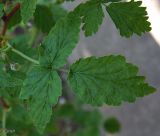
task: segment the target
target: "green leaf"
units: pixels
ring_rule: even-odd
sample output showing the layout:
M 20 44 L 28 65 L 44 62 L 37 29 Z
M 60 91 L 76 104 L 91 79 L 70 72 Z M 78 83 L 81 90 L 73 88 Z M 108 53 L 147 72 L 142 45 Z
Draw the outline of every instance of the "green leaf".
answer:
M 50 32 L 49 34 L 45 39 L 42 44 L 42 47 L 45 49 L 44 54 L 41 58 L 41 64 L 46 67 L 52 67 L 53 69 L 57 69 L 65 65 L 66 64 L 66 60 L 71 53 L 73 49 L 77 43 L 79 39 L 79 34 L 80 28 L 79 30 L 80 24 L 80 19 L 72 13 L 71 12 L 68 16 L 58 21 L 55 26 Z
M 18 10 L 11 18 L 8 24 L 8 28 L 10 28 L 20 23 L 21 21 L 21 17 L 20 10 Z
M 98 58 L 92 57 L 90 57 L 85 59 L 81 59 L 72 65 L 70 69 L 69 78 L 70 84 L 77 95 L 82 101 L 93 105 L 101 105 L 105 103 L 109 105 L 119 105 L 124 101 L 130 102 L 134 102 L 136 99 L 136 97 L 142 97 L 149 94 L 154 92 L 156 90 L 155 89 L 144 82 L 144 77 L 137 76 L 138 70 L 138 68 L 133 65 L 126 62 L 124 57 L 120 56 L 107 56 Z
M 98 31 L 99 26 L 101 25 L 104 17 L 103 9 L 102 8 L 101 1 L 97 0 L 91 0 L 83 4 L 80 4 L 75 10 L 75 11 L 82 19 L 83 24 L 82 28 L 85 32 L 86 37 L 87 36 L 90 36 Z
M 52 106 L 56 105 L 58 101 L 59 96 L 61 96 L 62 92 L 61 93 L 62 88 L 61 81 L 56 71 L 55 71 L 38 66 L 35 66 L 29 71 L 27 77 L 24 82 L 23 87 L 21 91 L 20 98 L 23 99 L 29 99 L 30 97 L 29 104 L 29 112 L 30 116 L 32 119 L 34 124 L 39 132 L 42 133 L 50 119 L 52 114 Z
M 118 2 L 123 0 L 103 0 L 101 1 L 108 2 Z
M 31 17 L 32 17 L 34 13 L 36 8 L 37 0 L 22 0 L 21 13 L 22 18 L 25 24 Z
M 140 1 L 135 2 L 134 0 L 131 0 L 133 1 L 127 2 L 112 3 L 108 6 L 106 6 L 106 9 L 116 26 L 120 31 L 121 36 L 129 37 L 135 33 L 136 34 L 140 35 L 145 32 L 149 32 L 151 29 L 150 24 L 151 23 L 147 21 L 148 19 L 146 9 L 145 7 L 141 7 L 142 2 Z
M 113 134 L 118 133 L 119 132 L 121 128 L 121 124 L 120 123 L 115 117 L 111 117 L 107 119 L 104 123 L 104 127 L 106 131 L 107 132 Z
M 63 17 L 65 17 L 67 14 L 67 12 L 64 8 L 57 4 L 51 4 L 50 7 L 51 12 L 52 10 L 52 15 L 55 23 L 60 19 Z
M 3 15 L 3 6 L 5 5 L 1 4 L 0 5 L 0 19 Z
M 32 118 L 33 122 L 37 128 L 39 132 L 43 132 L 44 129 L 46 125 L 49 121 L 52 113 L 52 106 L 56 104 L 58 100 L 58 97 L 61 96 L 61 82 L 59 77 L 56 71 L 53 71 L 57 68 L 64 65 L 68 56 L 71 52 L 78 40 L 79 36 L 79 34 L 80 20 L 71 13 L 66 17 L 57 22 L 56 26 L 53 28 L 42 44 L 43 49 L 44 47 L 44 51 L 40 59 L 40 66 L 36 67 L 35 67 L 29 72 L 27 77 L 24 83 L 20 96 L 23 99 L 29 99 L 31 96 L 31 99 L 29 103 L 30 110 L 30 114 Z M 72 20 L 75 19 L 77 20 Z
M 34 20 L 35 24 L 39 30 L 40 29 L 42 32 L 47 33 L 48 33 L 52 27 L 53 27 L 55 23 L 53 18 L 51 10 L 49 9 L 50 8 L 44 5 L 37 5 L 36 10 L 34 16 Z

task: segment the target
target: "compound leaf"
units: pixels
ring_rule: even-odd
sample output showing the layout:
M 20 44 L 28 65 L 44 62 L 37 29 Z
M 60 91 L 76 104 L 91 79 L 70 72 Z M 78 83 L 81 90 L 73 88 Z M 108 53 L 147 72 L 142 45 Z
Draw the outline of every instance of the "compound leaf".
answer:
M 142 97 L 149 94 L 154 92 L 154 88 L 150 86 L 144 82 L 144 77 L 137 76 L 138 70 L 138 68 L 133 65 L 126 62 L 124 57 L 120 56 L 107 56 L 98 58 L 92 57 L 90 57 L 85 59 L 81 59 L 72 65 L 70 69 L 69 78 L 70 84 L 75 92 L 81 100 L 87 103 L 95 105 L 101 105 L 105 103 L 109 105 L 119 105 L 123 102 L 121 101 L 134 102 L 136 99 L 136 97 Z
M 52 106 L 56 105 L 58 101 L 59 96 L 61 96 L 62 91 L 61 93 L 62 88 L 61 85 L 61 81 L 56 71 L 55 71 L 38 66 L 34 66 L 29 72 L 27 77 L 24 82 L 23 87 L 21 91 L 20 98 L 25 99 L 29 99 L 30 97 L 29 104 L 29 112 L 30 116 L 32 119 L 34 124 L 39 132 L 42 133 L 45 127 L 49 121 L 51 117 L 52 111 Z
M 55 69 L 62 67 L 66 62 L 66 60 L 71 53 L 73 49 L 78 41 L 79 37 L 80 25 L 80 19 L 72 13 L 71 13 L 66 17 L 64 18 L 59 20 L 56 24 L 54 28 L 50 31 L 49 35 L 47 36 L 42 44 L 42 47 L 45 49 L 44 54 L 41 59 L 41 63 L 42 65 L 51 67 Z
M 75 10 L 76 13 L 82 18 L 82 22 L 84 23 L 82 28 L 85 32 L 85 33 L 86 36 L 90 36 L 98 31 L 99 25 L 101 25 L 104 17 L 103 9 L 102 8 L 101 1 L 97 0 L 93 0 L 89 1 L 85 3 L 79 5 Z
M 146 8 L 144 7 L 140 7 L 142 3 L 141 1 L 134 2 L 136 1 L 132 0 L 130 2 L 126 2 L 112 3 L 108 6 L 106 6 L 106 9 L 116 26 L 120 31 L 121 36 L 129 37 L 135 33 L 136 34 L 140 35 L 145 32 L 151 31 L 150 22 L 146 21 L 148 20 Z
M 22 0 L 21 13 L 22 18 L 25 24 L 31 17 L 32 17 L 34 13 L 36 8 L 37 0 Z

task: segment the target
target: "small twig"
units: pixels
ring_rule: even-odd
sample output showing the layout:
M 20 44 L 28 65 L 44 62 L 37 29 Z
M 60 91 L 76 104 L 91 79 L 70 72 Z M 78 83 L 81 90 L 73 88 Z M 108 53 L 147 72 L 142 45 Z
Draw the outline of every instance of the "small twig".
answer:
M 1 96 L 0 98 L 0 107 L 1 105 L 3 109 L 9 109 L 10 107 Z
M 6 50 L 7 52 L 10 48 L 11 51 L 17 54 L 27 60 L 35 64 L 39 65 L 39 61 L 32 58 L 26 55 L 20 51 L 14 48 L 8 43 L 7 44 L 8 48 Z
M 13 48 L 11 48 L 11 52 L 12 51 L 15 53 L 19 55 L 25 59 L 29 61 L 38 65 L 39 65 L 39 61 L 36 60 L 30 57 L 19 51 Z
M 4 25 L 2 30 L 1 35 L 4 36 L 7 30 L 8 24 L 11 18 L 20 8 L 20 4 L 19 3 L 15 5 L 15 7 L 10 11 L 12 12 L 10 12 L 6 15 L 3 16 L 2 19 L 4 21 Z
M 7 110 L 3 109 L 2 118 L 2 136 L 7 136 L 6 131 L 6 122 L 7 114 Z

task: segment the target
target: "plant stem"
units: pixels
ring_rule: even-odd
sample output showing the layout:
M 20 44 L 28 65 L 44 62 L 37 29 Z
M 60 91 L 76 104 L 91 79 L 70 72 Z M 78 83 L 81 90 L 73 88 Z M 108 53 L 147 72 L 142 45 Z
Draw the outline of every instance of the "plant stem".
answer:
M 4 22 L 4 24 L 1 34 L 2 35 L 4 36 L 7 30 L 8 24 L 8 23 L 12 17 L 20 8 L 20 4 L 18 4 L 20 3 L 16 4 L 14 8 L 6 15 L 3 16 L 2 19 Z
M 6 124 L 7 110 L 5 109 L 3 109 L 2 118 L 2 136 L 7 136 L 6 131 Z
M 29 61 L 39 65 L 39 61 L 36 60 L 31 58 L 31 57 L 28 56 L 19 51 L 12 47 L 11 46 L 11 51 L 12 51 L 17 54 L 24 58 L 25 59 Z

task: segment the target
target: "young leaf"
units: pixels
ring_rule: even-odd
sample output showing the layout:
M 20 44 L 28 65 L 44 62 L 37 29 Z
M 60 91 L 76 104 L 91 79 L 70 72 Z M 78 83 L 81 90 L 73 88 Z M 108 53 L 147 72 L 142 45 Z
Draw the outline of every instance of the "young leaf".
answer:
M 41 64 L 45 66 L 46 67 L 48 66 L 53 68 L 56 69 L 62 67 L 66 62 L 66 60 L 71 53 L 73 49 L 78 41 L 79 37 L 79 33 L 80 29 L 79 30 L 80 24 L 80 19 L 72 13 L 71 12 L 68 16 L 58 21 L 55 26 L 50 32 L 48 36 L 47 36 L 42 44 L 42 47 L 45 49 L 44 54 L 41 58 Z
M 136 1 L 132 0 L 130 2 L 126 2 L 112 3 L 108 6 L 106 6 L 106 9 L 116 26 L 120 31 L 121 36 L 129 37 L 135 33 L 136 34 L 140 35 L 145 32 L 149 32 L 151 29 L 150 24 L 151 23 L 147 21 L 148 19 L 146 9 L 145 7 L 140 7 L 142 3 L 141 1 L 134 2 Z
M 156 90 L 155 89 L 144 82 L 144 77 L 137 76 L 138 70 L 138 68 L 133 65 L 126 62 L 124 57 L 120 56 L 107 56 L 98 58 L 92 57 L 90 57 L 85 59 L 81 59 L 72 65 L 70 69 L 69 78 L 70 84 L 75 92 L 81 100 L 87 103 L 95 105 L 101 105 L 105 103 L 109 105 L 120 105 L 123 101 L 134 102 L 136 99 L 136 97 L 142 97 L 149 94 L 154 92 Z
M 36 8 L 37 0 L 22 0 L 21 13 L 22 18 L 25 24 L 31 17 L 32 17 L 34 13 Z
M 101 1 L 97 0 L 91 0 L 83 4 L 80 4 L 75 10 L 76 13 L 79 14 L 80 17 L 82 17 L 82 22 L 84 23 L 82 28 L 85 32 L 86 37 L 87 36 L 90 36 L 98 31 L 99 25 L 101 25 L 104 17 L 103 9 L 102 8 Z
M 51 117 L 52 111 L 52 106 L 56 105 L 58 101 L 59 96 L 61 96 L 62 91 L 61 93 L 62 88 L 61 81 L 56 71 L 55 71 L 38 66 L 34 66 L 29 72 L 26 79 L 25 80 L 21 91 L 20 98 L 23 99 L 27 99 L 31 98 L 29 102 L 29 112 L 30 116 L 32 119 L 34 124 L 39 132 L 42 133 L 45 127 L 49 121 Z

